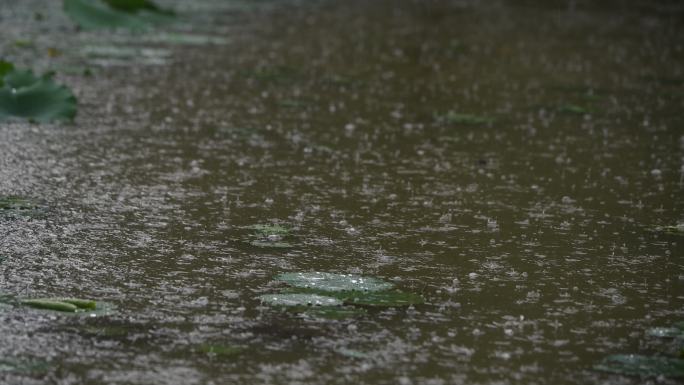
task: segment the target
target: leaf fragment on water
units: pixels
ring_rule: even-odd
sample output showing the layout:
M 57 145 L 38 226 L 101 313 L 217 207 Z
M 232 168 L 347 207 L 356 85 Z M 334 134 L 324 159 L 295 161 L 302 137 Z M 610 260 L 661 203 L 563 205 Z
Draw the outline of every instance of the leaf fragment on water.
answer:
M 646 356 L 634 354 L 622 355 L 613 355 L 605 358 L 598 365 L 593 366 L 597 370 L 612 373 L 632 376 L 653 377 L 663 376 L 677 378 L 684 377 L 684 360 L 657 356 Z
M 338 306 L 342 305 L 342 301 L 336 298 L 314 294 L 292 293 L 286 294 L 271 294 L 263 295 L 259 297 L 262 303 L 277 306 Z
M 394 285 L 377 278 L 350 274 L 341 274 L 322 272 L 299 272 L 295 273 L 284 273 L 277 276 L 276 279 L 295 287 L 333 292 L 346 291 L 379 291 L 391 289 Z
M 173 12 L 162 10 L 151 2 L 146 0 L 108 0 L 104 1 L 96 0 L 64 0 L 64 10 L 71 19 L 82 28 L 87 29 L 95 29 L 106 28 L 113 29 L 117 28 L 133 30 L 144 30 L 156 25 L 168 22 L 172 20 Z
M 654 328 L 648 329 L 646 334 L 651 337 L 668 338 L 684 337 L 684 330 L 674 327 L 658 327 Z

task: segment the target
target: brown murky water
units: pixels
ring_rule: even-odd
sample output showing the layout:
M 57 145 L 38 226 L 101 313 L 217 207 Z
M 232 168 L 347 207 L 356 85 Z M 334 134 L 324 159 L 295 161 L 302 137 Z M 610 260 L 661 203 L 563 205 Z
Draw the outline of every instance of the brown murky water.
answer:
M 0 195 L 24 195 L 44 205 L 40 216 L 0 219 L 0 291 L 11 296 L 82 296 L 114 304 L 117 312 L 105 317 L 72 317 L 9 306 L 0 311 L 0 361 L 35 363 L 40 368 L 0 369 L 0 384 L 225 384 L 229 383 L 530 384 L 677 383 L 671 378 L 646 379 L 599 373 L 591 368 L 605 356 L 620 353 L 654 354 L 670 348 L 644 331 L 684 319 L 684 236 L 658 228 L 684 221 L 684 7 L 677 2 L 613 2 L 602 7 L 579 2 L 343 1 L 255 2 L 207 1 L 170 3 L 186 18 L 166 30 L 222 38 L 210 44 L 176 44 L 124 33 L 75 31 L 56 1 L 4 1 L 0 9 L 0 49 L 4 57 L 39 70 L 50 69 L 79 96 L 79 114 L 74 124 L 0 123 Z M 343 320 L 309 318 L 260 305 L 257 296 L 275 291 L 274 275 L 297 271 L 325 271 L 378 276 L 425 297 L 425 304 L 407 308 L 380 310 Z M 276 222 L 294 229 L 291 249 L 260 248 L 249 244 L 249 225 Z M 241 348 L 237 354 L 215 355 L 201 351 L 205 344 Z M 448 111 L 485 117 L 483 122 L 467 122 Z

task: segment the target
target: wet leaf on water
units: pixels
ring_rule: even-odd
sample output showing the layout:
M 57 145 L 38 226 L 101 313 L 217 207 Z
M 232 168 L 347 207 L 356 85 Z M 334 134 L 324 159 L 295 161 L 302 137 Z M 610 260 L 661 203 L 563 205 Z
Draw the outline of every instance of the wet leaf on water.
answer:
M 669 328 L 663 327 L 658 327 L 654 328 L 648 329 L 646 334 L 651 337 L 668 338 L 684 337 L 684 330 L 674 327 Z
M 246 228 L 254 230 L 259 234 L 257 235 L 265 236 L 269 236 L 274 235 L 283 237 L 289 235 L 290 231 L 289 229 L 283 226 L 276 224 L 258 224 L 256 225 L 247 226 Z
M 0 210 L 32 210 L 37 208 L 37 205 L 36 205 L 28 199 L 16 196 L 6 196 L 4 197 L 0 197 Z
M 370 358 L 370 354 L 361 351 L 350 349 L 344 348 L 340 348 L 335 350 L 338 353 L 349 358 L 364 359 Z
M 217 36 L 183 33 L 156 33 L 148 35 L 144 39 L 145 42 L 158 43 L 174 45 L 193 45 L 197 46 L 202 45 L 227 45 L 231 40 L 225 37 Z
M 41 310 L 54 311 L 70 314 L 74 314 L 92 316 L 100 316 L 112 314 L 114 310 L 114 306 L 108 303 L 84 299 L 68 298 L 37 298 L 33 299 L 25 299 L 20 302 L 23 305 Z
M 274 224 L 258 224 L 256 225 L 247 226 L 244 228 L 255 230 L 255 234 L 251 237 L 255 238 L 249 242 L 252 246 L 263 248 L 289 248 L 293 246 L 290 242 L 282 240 L 290 234 L 290 230 L 282 225 Z
M 618 374 L 635 376 L 654 377 L 660 376 L 671 377 L 684 377 L 684 360 L 654 356 L 647 356 L 632 354 L 628 355 L 614 355 L 607 357 L 594 367 L 596 370 Z
M 395 285 L 376 278 L 349 274 L 339 274 L 323 272 L 299 272 L 297 273 L 285 273 L 277 276 L 276 280 L 284 282 L 294 287 L 332 292 L 347 291 L 358 291 L 362 292 L 369 291 L 377 291 L 388 290 Z
M 157 6 L 146 0 L 106 0 L 106 2 L 98 0 L 64 0 L 64 10 L 74 22 L 84 29 L 92 29 L 107 28 L 112 29 L 119 28 L 133 30 L 144 30 L 156 25 L 168 22 L 172 19 L 172 12 L 159 9 Z
M 44 122 L 56 120 L 72 120 L 76 113 L 76 99 L 69 89 L 52 81 L 49 74 L 38 78 L 30 70 L 20 70 L 12 69 L 4 63 L 0 72 L 4 72 L 2 79 L 2 86 L 0 90 L 0 120 L 12 118 L 26 118 L 37 121 Z
M 209 344 L 200 345 L 197 349 L 200 352 L 205 353 L 211 356 L 224 357 L 228 357 L 235 356 L 242 352 L 244 348 L 237 346 L 227 345 Z
M 262 303 L 263 303 L 275 306 L 338 306 L 342 305 L 342 301 L 336 298 L 314 294 L 294 293 L 288 293 L 286 294 L 271 294 L 263 295 L 259 297 Z
M 558 111 L 562 113 L 581 115 L 589 114 L 590 110 L 586 108 L 577 105 L 571 104 L 566 104 L 566 105 L 559 106 Z
M 424 302 L 423 298 L 419 295 L 413 293 L 409 293 L 398 291 L 390 291 L 386 292 L 368 292 L 364 293 L 358 292 L 354 292 L 348 297 L 344 301 L 345 304 L 360 306 L 377 307 L 402 307 L 420 304 Z
M 4 80 L 5 75 L 14 70 L 14 65 L 11 63 L 6 61 L 0 60 L 0 87 L 4 85 Z
M 655 229 L 658 231 L 661 231 L 669 234 L 684 235 L 684 223 L 679 223 L 675 225 L 665 226 L 659 226 Z
M 5 372 L 14 372 L 29 373 L 27 372 L 38 373 L 43 372 L 47 370 L 49 366 L 46 362 L 41 362 L 19 361 L 14 360 L 0 359 L 0 373 Z
M 436 116 L 437 121 L 441 123 L 448 124 L 478 125 L 485 124 L 493 123 L 496 119 L 489 117 L 463 113 L 458 113 L 454 111 L 450 111 L 443 115 Z
M 170 11 L 163 10 L 155 4 L 149 0 L 102 0 L 107 4 L 111 7 L 111 8 L 130 13 L 136 13 L 142 11 L 150 11 L 155 12 L 170 13 Z
M 250 245 L 261 248 L 275 248 L 282 249 L 289 248 L 293 247 L 293 245 L 287 242 L 277 241 L 276 240 L 272 241 L 271 241 L 267 239 L 263 240 L 256 240 L 250 241 Z

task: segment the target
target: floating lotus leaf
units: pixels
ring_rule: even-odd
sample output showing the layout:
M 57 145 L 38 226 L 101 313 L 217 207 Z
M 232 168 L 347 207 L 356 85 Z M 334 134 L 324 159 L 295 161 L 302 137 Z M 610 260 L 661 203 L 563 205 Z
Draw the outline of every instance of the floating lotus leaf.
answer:
M 45 362 L 29 362 L 12 360 L 0 359 L 0 373 L 5 372 L 18 372 L 25 373 L 32 372 L 30 373 L 43 372 L 48 369 L 48 364 Z
M 652 356 L 633 355 L 613 355 L 606 358 L 599 364 L 594 367 L 596 370 L 618 374 L 648 377 L 656 377 L 661 376 L 677 378 L 684 377 L 684 360 L 664 357 Z
M 76 113 L 76 99 L 69 89 L 52 81 L 49 76 L 37 77 L 30 71 L 9 69 L 5 64 L 4 69 L 0 68 L 0 74 L 2 78 L 0 92 L 0 121 L 6 119 L 14 117 L 23 118 L 44 122 L 59 120 L 72 120 Z
M 559 112 L 569 114 L 581 115 L 585 115 L 591 112 L 590 110 L 584 107 L 572 104 L 565 104 L 567 105 L 560 106 L 558 109 Z
M 110 315 L 114 310 L 114 306 L 104 302 L 97 302 L 85 299 L 67 298 L 37 298 L 33 299 L 25 299 L 19 302 L 23 305 L 37 309 L 82 315 L 95 316 Z
M 111 8 L 130 13 L 136 13 L 140 11 L 151 11 L 158 12 L 162 11 L 157 5 L 152 2 L 148 0 L 102 0 L 111 7 Z
M 155 25 L 170 21 L 172 12 L 162 10 L 152 3 L 145 0 L 108 0 L 104 1 L 96 0 L 64 0 L 64 10 L 74 22 L 84 29 L 94 29 L 105 28 L 114 29 L 118 28 L 134 30 L 140 30 L 147 29 Z
M 252 225 L 245 228 L 254 230 L 261 236 L 267 237 L 270 236 L 278 236 L 283 237 L 289 235 L 290 230 L 283 226 L 275 224 L 265 224 L 267 225 L 260 224 Z
M 652 328 L 647 331 L 648 336 L 664 338 L 669 338 L 684 337 L 684 330 L 674 327 L 669 328 L 661 327 Z
M 329 292 L 354 291 L 366 292 L 387 290 L 392 288 L 393 284 L 384 281 L 376 278 L 361 276 L 350 274 L 339 274 L 323 272 L 300 272 L 298 273 L 287 273 L 281 274 L 275 278 L 295 287 Z
M 259 297 L 262 302 L 270 305 L 279 306 L 338 306 L 342 305 L 342 301 L 336 298 L 314 294 L 294 293 L 287 293 L 285 294 L 271 294 L 263 295 Z
M 343 300 L 345 304 L 361 306 L 376 307 L 402 307 L 419 304 L 422 304 L 424 301 L 422 297 L 416 294 L 397 291 L 388 291 L 386 292 L 373 292 L 359 293 L 355 292 Z
M 342 348 L 338 348 L 340 349 L 336 349 L 336 352 L 342 355 L 347 357 L 361 359 L 365 359 L 370 358 L 370 354 L 361 351 L 350 349 Z

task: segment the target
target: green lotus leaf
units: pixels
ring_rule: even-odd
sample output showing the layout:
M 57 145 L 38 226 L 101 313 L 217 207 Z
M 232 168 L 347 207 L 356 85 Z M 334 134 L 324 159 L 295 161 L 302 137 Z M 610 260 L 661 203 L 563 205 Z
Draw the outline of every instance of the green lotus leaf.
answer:
M 370 292 L 371 291 L 381 291 L 391 289 L 394 285 L 377 278 L 348 274 L 339 274 L 323 272 L 299 272 L 297 273 L 286 273 L 278 275 L 276 279 L 295 287 L 316 290 L 331 292 L 350 291 Z
M 86 299 L 68 298 L 37 298 L 33 299 L 25 299 L 19 302 L 23 305 L 37 309 L 51 311 L 91 316 L 100 316 L 109 315 L 114 312 L 115 308 L 113 305 L 103 302 L 98 302 Z
M 344 301 L 345 304 L 351 305 L 373 307 L 404 307 L 423 303 L 424 301 L 420 295 L 398 291 L 387 291 L 385 292 L 352 292 Z
M 172 12 L 159 9 L 156 5 L 146 0 L 108 0 L 104 1 L 96 0 L 64 0 L 64 10 L 74 22 L 84 29 L 118 29 L 141 30 L 148 29 L 156 25 L 171 21 Z
M 594 367 L 597 370 L 612 373 L 626 375 L 648 377 L 656 377 L 660 376 L 677 378 L 684 377 L 684 360 L 655 356 L 647 356 L 631 354 L 629 355 L 614 355 L 607 357 Z
M 168 11 L 164 11 L 151 1 L 147 0 L 102 0 L 112 8 L 130 13 L 136 13 L 140 11 L 169 12 Z
M 572 104 L 566 104 L 566 105 L 559 106 L 558 111 L 562 113 L 580 115 L 585 115 L 591 112 L 590 110 L 584 107 Z
M 336 298 L 314 294 L 296 293 L 288 293 L 284 294 L 271 294 L 263 295 L 259 297 L 262 303 L 277 306 L 338 306 L 342 305 L 342 301 Z
M 38 373 L 47 371 L 49 365 L 45 362 L 30 362 L 4 359 L 0 359 L 0 373 L 5 372 L 33 373 Z
M 46 122 L 56 120 L 72 120 L 76 113 L 76 99 L 69 89 L 52 81 L 49 76 L 37 77 L 29 70 L 11 70 L 4 74 L 0 91 L 0 121 L 13 117 L 26 118 L 37 121 Z
M 648 329 L 646 334 L 651 337 L 668 338 L 684 337 L 684 330 L 674 327 L 669 328 L 663 327 L 658 327 L 654 328 Z

